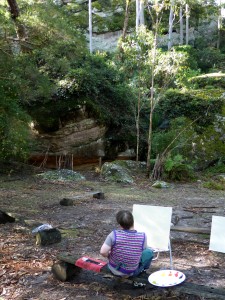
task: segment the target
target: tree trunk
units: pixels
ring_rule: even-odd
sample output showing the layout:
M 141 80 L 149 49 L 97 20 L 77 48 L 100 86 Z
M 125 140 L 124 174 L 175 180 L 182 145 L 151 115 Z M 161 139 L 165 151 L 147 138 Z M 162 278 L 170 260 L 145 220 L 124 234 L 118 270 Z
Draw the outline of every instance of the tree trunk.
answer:
M 140 4 L 139 19 L 139 25 L 144 25 L 145 24 L 144 13 L 144 0 L 140 0 Z
M 222 11 L 221 4 L 221 0 L 220 0 L 219 5 L 218 21 L 218 29 L 217 44 L 217 49 L 221 48 L 220 47 L 221 36 L 222 22 Z
M 183 7 L 181 3 L 179 12 L 180 24 L 180 45 L 183 45 L 183 41 L 184 39 L 183 34 L 184 36 L 183 29 L 184 31 L 183 26 Z
M 24 25 L 18 18 L 20 14 L 19 8 L 17 3 L 16 0 L 7 0 L 8 4 L 10 8 L 11 16 L 14 21 L 16 29 L 17 36 L 17 40 L 14 40 L 13 42 L 13 46 L 14 50 L 12 52 L 15 54 L 19 54 L 21 51 L 26 52 L 30 50 L 26 45 L 20 43 L 22 42 L 24 43 L 28 36 L 27 37 L 27 32 L 25 27 Z
M 90 52 L 91 54 L 93 50 L 92 47 L 92 0 L 89 0 L 89 44 Z
M 186 20 L 186 45 L 190 44 L 189 43 L 189 19 L 190 17 L 189 6 L 187 3 L 185 6 Z
M 14 20 L 15 19 L 19 16 L 19 8 L 17 3 L 16 0 L 7 0 L 8 3 L 10 8 L 11 16 Z
M 136 136 L 137 134 L 136 141 L 136 162 L 140 161 L 139 160 L 139 151 L 140 135 L 140 117 L 141 97 L 140 89 L 140 85 L 139 83 L 138 99 L 137 113 L 136 120 Z
M 139 21 L 140 7 L 140 0 L 136 0 L 136 33 L 138 30 L 139 25 Z
M 173 28 L 174 14 L 174 9 L 173 11 L 174 5 L 174 0 L 171 0 L 170 8 L 169 21 L 169 35 L 168 46 L 168 50 L 171 49 L 172 45 L 173 45 L 172 42 L 172 32 Z
M 153 43 L 152 54 L 153 52 L 152 57 L 151 76 L 151 80 L 150 95 L 150 104 L 149 123 L 148 138 L 147 142 L 148 146 L 147 153 L 147 163 L 146 161 L 147 167 L 147 177 L 150 177 L 151 165 L 150 158 L 151 160 L 152 141 L 152 132 L 153 118 L 154 102 L 155 98 L 154 91 L 154 75 L 156 59 L 157 39 L 159 21 L 158 18 L 158 14 L 157 16 L 155 28 L 154 41 Z
M 130 9 L 130 2 L 131 2 L 130 0 L 126 0 L 126 3 L 125 16 L 123 30 L 122 36 L 122 40 L 124 40 L 126 36 L 127 32 L 129 19 Z

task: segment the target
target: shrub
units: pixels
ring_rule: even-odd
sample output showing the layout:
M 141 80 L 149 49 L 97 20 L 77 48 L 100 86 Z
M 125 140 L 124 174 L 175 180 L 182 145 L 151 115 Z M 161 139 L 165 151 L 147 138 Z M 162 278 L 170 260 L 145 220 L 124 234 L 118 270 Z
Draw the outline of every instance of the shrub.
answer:
M 216 90 L 216 89 L 209 93 L 208 90 L 182 91 L 174 89 L 169 89 L 159 103 L 156 109 L 163 119 L 172 119 L 183 116 L 190 118 L 192 120 L 196 120 L 196 124 L 200 126 L 207 126 L 212 123 L 215 119 L 216 114 L 221 112 L 224 100 L 221 98 L 222 90 Z
M 225 55 L 221 53 L 218 49 L 210 47 L 206 47 L 200 50 L 197 50 L 196 55 L 198 66 L 202 71 L 203 72 L 207 72 L 212 68 L 216 68 L 214 67 L 220 68 L 222 65 L 222 69 L 224 68 L 223 65 L 225 61 Z
M 0 160 L 5 161 L 12 159 L 22 160 L 26 160 L 29 154 L 30 147 L 29 130 L 28 124 L 29 120 L 30 120 L 28 116 L 21 108 L 18 104 L 16 99 L 11 95 L 10 97 L 6 95 L 5 91 L 2 91 L 0 86 L 0 91 L 1 95 L 0 100 L 0 106 L 1 110 L 0 115 Z
M 212 181 L 205 182 L 203 185 L 203 187 L 214 190 L 225 190 L 225 184 L 223 183 L 221 183 L 216 181 L 210 180 Z
M 164 166 L 164 174 L 168 179 L 180 181 L 188 180 L 192 178 L 193 178 L 193 169 L 191 165 L 187 163 L 187 160 L 181 155 L 179 154 L 173 157 L 169 156 L 166 160 Z

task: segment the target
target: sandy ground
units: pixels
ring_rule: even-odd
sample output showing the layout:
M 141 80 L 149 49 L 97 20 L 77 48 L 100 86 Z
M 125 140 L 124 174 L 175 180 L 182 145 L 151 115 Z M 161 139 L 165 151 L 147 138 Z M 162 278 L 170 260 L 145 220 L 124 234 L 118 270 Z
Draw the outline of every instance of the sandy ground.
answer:
M 155 295 L 151 290 L 151 284 L 144 289 L 134 289 L 128 284 L 121 284 L 116 278 L 86 271 L 83 271 L 69 282 L 60 282 L 53 277 L 51 267 L 57 260 L 57 254 L 67 251 L 77 256 L 86 255 L 100 259 L 99 250 L 106 236 L 112 229 L 116 228 L 115 213 L 121 209 L 132 209 L 133 204 L 141 204 L 167 206 L 173 206 L 173 218 L 179 226 L 204 227 L 209 229 L 211 225 L 212 215 L 224 216 L 224 208 L 225 198 L 224 191 L 214 191 L 203 188 L 202 182 L 192 183 L 173 183 L 169 189 L 158 189 L 152 188 L 150 183 L 144 176 L 135 178 L 135 183 L 131 186 L 109 183 L 102 181 L 92 168 L 81 172 L 87 179 L 80 182 L 56 181 L 52 182 L 40 180 L 34 176 L 28 176 L 0 177 L 0 210 L 11 213 L 16 217 L 16 222 L 12 223 L 0 224 L 0 300 L 16 299 L 38 300 L 97 299 L 201 299 L 199 298 L 186 298 L 182 296 L 163 296 L 163 291 Z M 225 287 L 225 254 L 209 251 L 209 234 L 192 234 L 172 231 L 171 235 L 174 269 L 185 273 L 187 282 L 219 288 Z M 47 223 L 59 229 L 62 235 L 62 242 L 46 246 L 39 246 L 35 244 L 35 237 L 31 231 L 39 224 Z M 162 253 L 147 272 L 150 274 L 157 270 L 169 268 L 169 253 Z M 60 199 L 77 197 L 77 202 L 72 206 L 60 206 Z M 93 191 L 102 191 L 105 195 L 105 199 L 95 199 L 91 196 Z

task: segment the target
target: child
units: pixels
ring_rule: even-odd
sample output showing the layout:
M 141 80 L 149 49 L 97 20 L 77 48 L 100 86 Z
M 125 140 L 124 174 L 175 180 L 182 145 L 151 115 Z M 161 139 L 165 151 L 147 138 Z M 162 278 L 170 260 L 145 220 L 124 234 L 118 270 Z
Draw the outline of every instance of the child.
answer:
M 108 266 L 111 271 L 114 275 L 121 276 L 125 276 L 129 277 L 138 275 L 146 269 L 150 267 L 151 262 L 153 258 L 153 251 L 147 248 L 146 249 L 147 242 L 147 238 L 145 232 L 137 232 L 134 228 L 134 221 L 132 213 L 125 210 L 117 212 L 116 219 L 121 228 L 117 230 L 113 230 L 107 237 L 101 248 L 100 253 L 103 256 L 109 258 Z

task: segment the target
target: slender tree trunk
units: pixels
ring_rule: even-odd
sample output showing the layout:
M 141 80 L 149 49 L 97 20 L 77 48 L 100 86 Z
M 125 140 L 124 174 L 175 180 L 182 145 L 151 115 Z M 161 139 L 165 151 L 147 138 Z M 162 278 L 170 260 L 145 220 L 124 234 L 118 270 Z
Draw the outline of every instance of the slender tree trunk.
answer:
M 140 161 L 139 160 L 139 152 L 140 136 L 140 117 L 141 101 L 140 85 L 139 83 L 138 99 L 137 113 L 136 122 L 136 137 L 137 135 L 136 140 L 136 162 Z
M 130 4 L 131 0 L 126 0 L 126 3 L 125 16 L 123 29 L 122 38 L 124 40 L 126 36 L 127 32 L 129 19 L 130 11 Z
M 179 12 L 180 26 L 180 45 L 183 45 L 183 39 L 184 41 L 183 33 L 183 29 L 184 31 L 183 26 L 183 7 L 181 3 Z
M 136 0 L 136 33 L 138 31 L 139 23 L 140 8 L 140 0 Z
M 173 45 L 172 42 L 172 32 L 173 28 L 174 12 L 173 10 L 174 6 L 174 0 L 171 0 L 170 8 L 169 21 L 169 35 L 168 46 L 168 50 L 171 49 L 172 45 Z
M 9 5 L 12 18 L 15 19 L 19 16 L 19 8 L 17 3 L 16 0 L 7 0 L 7 1 Z
M 144 13 L 144 9 L 145 1 L 144 0 L 140 0 L 140 6 L 139 21 L 139 25 L 144 25 L 145 23 Z
M 92 0 L 89 0 L 89 45 L 90 53 L 94 52 L 93 51 L 92 44 Z
M 27 38 L 27 32 L 25 27 L 23 23 L 22 25 L 22 22 L 18 20 L 18 18 L 20 14 L 19 8 L 16 0 L 7 0 L 10 10 L 12 19 L 14 20 L 16 32 L 17 34 L 17 40 L 14 40 L 12 49 L 13 48 L 12 52 L 15 54 L 19 54 L 21 51 L 25 52 L 29 49 L 25 46 L 27 45 L 21 44 L 22 41 L 24 43 Z
M 157 40 L 158 28 L 159 22 L 158 17 L 157 15 L 155 30 L 153 46 L 152 52 L 153 50 L 152 60 L 151 79 L 150 98 L 150 104 L 149 123 L 148 140 L 147 159 L 147 177 L 150 177 L 151 168 L 151 164 L 150 159 L 151 159 L 152 143 L 152 129 L 153 121 L 154 101 L 154 97 L 155 99 L 154 90 L 154 75 L 156 59 Z
M 220 47 L 221 36 L 222 20 L 222 15 L 221 0 L 220 0 L 219 5 L 218 21 L 218 29 L 217 44 L 217 49 L 221 48 Z
M 190 44 L 189 43 L 189 16 L 190 18 L 189 5 L 187 4 L 185 5 L 186 19 L 186 45 Z

